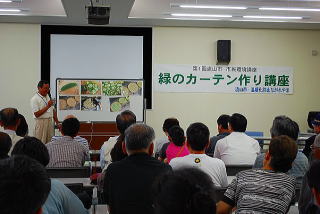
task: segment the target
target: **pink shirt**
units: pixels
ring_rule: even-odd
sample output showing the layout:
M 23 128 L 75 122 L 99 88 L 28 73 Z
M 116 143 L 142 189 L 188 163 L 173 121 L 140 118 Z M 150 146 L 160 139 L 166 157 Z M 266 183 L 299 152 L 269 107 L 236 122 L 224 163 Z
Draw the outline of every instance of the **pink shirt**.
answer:
M 167 148 L 166 153 L 166 157 L 168 161 L 169 164 L 171 160 L 172 159 L 178 157 L 183 157 L 190 154 L 190 153 L 185 144 L 184 145 L 179 147 L 180 146 L 176 146 L 173 142 L 170 142 L 169 146 Z

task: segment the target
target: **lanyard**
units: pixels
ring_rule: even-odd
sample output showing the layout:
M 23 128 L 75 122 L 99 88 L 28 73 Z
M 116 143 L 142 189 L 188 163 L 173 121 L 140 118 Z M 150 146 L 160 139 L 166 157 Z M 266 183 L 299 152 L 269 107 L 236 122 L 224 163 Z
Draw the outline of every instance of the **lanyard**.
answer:
M 44 96 L 41 96 L 37 91 L 38 96 L 42 99 L 45 104 L 48 105 L 48 104 L 43 97 Z

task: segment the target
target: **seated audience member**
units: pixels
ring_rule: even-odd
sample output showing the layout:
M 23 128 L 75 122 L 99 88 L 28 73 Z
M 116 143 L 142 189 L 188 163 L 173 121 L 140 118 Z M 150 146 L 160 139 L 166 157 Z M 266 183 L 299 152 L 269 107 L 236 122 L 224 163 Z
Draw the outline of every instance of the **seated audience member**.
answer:
M 155 145 L 155 156 L 156 158 L 161 157 L 162 160 L 166 159 L 165 158 L 165 154 L 168 144 L 169 146 L 168 132 L 171 127 L 176 126 L 180 126 L 179 123 L 179 121 L 175 118 L 167 118 L 164 122 L 162 127 L 163 131 L 166 136 L 166 137 L 156 140 Z
M 16 130 L 19 124 L 19 120 L 18 113 L 17 109 L 13 108 L 5 108 L 0 111 L 0 124 L 4 129 L 3 133 L 4 132 L 7 133 L 10 137 L 12 141 L 12 146 L 10 151 L 9 152 L 10 155 L 12 149 L 16 142 L 22 138 L 16 134 Z
M 313 127 L 315 135 L 312 136 L 308 138 L 305 142 L 305 146 L 302 152 L 306 155 L 307 158 L 311 157 L 310 156 L 311 150 L 310 146 L 314 143 L 316 137 L 320 132 L 320 114 L 317 114 L 313 121 L 312 122 Z
M 246 130 L 247 124 L 247 120 L 242 114 L 235 113 L 230 117 L 229 126 L 231 133 L 227 136 L 217 142 L 214 153 L 214 157 L 220 159 L 227 165 L 253 165 L 254 162 L 258 154 L 260 154 L 260 147 L 258 141 L 249 136 L 244 133 Z
M 50 161 L 47 167 L 82 167 L 85 161 L 89 159 L 89 149 L 84 145 L 75 140 L 74 137 L 77 136 L 80 126 L 80 122 L 75 118 L 68 118 L 62 122 L 62 126 L 61 131 L 63 137 L 58 140 L 46 144 L 50 157 Z
M 320 212 L 320 166 L 320 161 L 318 160 L 317 160 L 312 163 L 312 164 L 306 175 L 308 186 L 311 190 L 312 194 L 312 197 L 305 209 L 301 212 L 299 213 L 306 214 L 319 214 Z
M 78 135 L 73 138 L 73 139 L 79 142 L 80 143 L 81 143 L 88 148 L 89 151 L 90 147 L 89 149 L 89 145 L 88 141 L 85 138 L 81 137 Z M 54 142 L 58 140 L 62 140 L 60 139 L 64 136 L 54 136 L 51 138 L 51 142 Z M 71 118 L 77 118 L 73 115 L 68 115 L 63 119 L 65 120 Z
M 296 142 L 297 142 L 299 131 L 299 127 L 297 123 L 289 118 L 285 116 L 278 116 L 273 120 L 273 124 L 270 130 L 272 138 L 277 136 L 284 135 L 288 136 Z M 298 151 L 296 158 L 293 163 L 292 168 L 286 173 L 296 178 L 297 186 L 297 188 L 300 188 L 304 174 L 307 172 L 309 165 L 307 157 L 302 153 L 303 152 Z M 253 168 L 262 168 L 263 166 L 263 162 L 265 154 L 260 154 L 256 159 L 255 164 L 254 162 Z
M 24 116 L 20 114 L 18 114 L 19 122 L 19 124 L 16 130 L 16 134 L 21 137 L 24 137 L 28 135 L 28 130 L 29 132 L 28 125 Z
M 43 214 L 87 214 L 88 212 L 84 207 L 82 203 L 78 197 L 62 183 L 58 180 L 54 179 L 51 179 L 51 189 L 49 195 L 42 208 L 43 210 Z M 12 152 L 12 155 L 24 155 L 36 160 L 45 167 L 49 162 L 49 154 L 47 149 L 45 145 L 38 139 L 34 137 L 25 137 L 17 142 Z
M 41 214 L 42 210 L 41 208 L 48 196 L 50 189 L 50 180 L 44 168 L 41 164 L 34 160 L 28 157 L 24 156 L 14 156 L 0 161 L 0 214 Z
M 11 148 L 12 144 L 11 139 L 9 135 L 3 132 L 0 132 L 0 160 L 3 159 L 8 158 L 9 156 L 8 154 Z
M 136 123 L 136 116 L 132 111 L 126 110 L 117 115 L 116 120 L 116 122 L 117 128 L 121 136 L 117 136 L 109 138 L 102 146 L 100 152 L 100 159 L 101 167 L 102 169 L 106 169 L 109 164 L 113 161 L 117 161 L 122 159 L 127 156 L 127 155 L 122 152 L 122 144 L 124 140 L 124 133 L 127 128 L 131 125 Z M 112 159 L 111 155 L 111 151 L 113 150 L 113 157 Z
M 205 150 L 209 143 L 209 134 L 210 136 L 209 130 L 207 126 L 201 123 L 193 123 L 188 127 L 187 132 L 187 146 L 189 150 L 190 154 L 186 156 L 172 159 L 170 165 L 174 170 L 179 169 L 185 167 L 194 167 L 200 169 L 209 175 L 214 185 L 220 187 L 226 187 L 228 184 L 225 164 L 220 159 L 210 157 L 205 154 Z
M 216 206 L 214 196 L 214 186 L 211 181 L 210 177 L 205 173 L 195 168 L 186 168 L 184 169 L 177 170 L 172 173 L 167 174 L 161 177 L 154 185 L 154 208 L 156 214 L 216 214 Z
M 159 161 L 152 157 L 153 151 L 154 130 L 149 126 L 142 124 L 132 124 L 125 132 L 125 141 L 124 148 L 129 156 L 122 160 L 110 164 L 106 170 L 104 186 L 104 197 L 108 206 L 110 214 L 139 213 L 152 214 L 154 210 L 152 204 L 153 204 L 151 192 L 153 182 L 158 176 L 171 170 L 170 166 Z
M 212 157 L 214 153 L 215 148 L 217 141 L 229 135 L 230 133 L 230 129 L 229 131 L 228 125 L 230 118 L 230 116 L 228 115 L 222 114 L 224 115 L 219 116 L 218 120 L 217 118 L 217 123 L 218 135 L 210 138 L 210 143 L 207 149 L 206 150 L 206 154 Z
M 298 206 L 299 206 L 299 213 L 304 214 L 320 214 L 320 210 L 316 205 L 316 201 L 314 197 L 315 196 L 312 192 L 310 188 L 310 185 L 308 185 L 308 180 L 310 176 L 311 181 L 317 181 L 318 186 L 320 183 L 320 176 L 319 178 L 320 172 L 320 164 L 319 166 L 320 160 L 320 135 L 317 135 L 312 146 L 311 147 L 312 154 L 314 161 L 318 162 L 318 164 L 312 165 L 308 172 L 306 174 L 303 178 L 300 194 Z M 314 172 L 318 172 L 318 176 L 314 175 L 316 173 Z M 317 205 L 320 205 L 319 201 Z M 319 189 L 316 191 L 320 192 Z M 317 183 L 312 184 L 315 185 Z
M 274 213 L 281 214 L 287 213 L 294 198 L 295 194 L 295 179 L 285 173 L 290 169 L 297 153 L 297 144 L 290 138 L 286 136 L 280 136 L 272 139 L 270 143 L 269 150 L 265 156 L 263 168 L 261 169 L 254 169 L 242 171 L 237 174 L 236 177 L 228 187 L 224 195 L 224 197 L 217 205 L 217 214 L 223 214 L 230 213 L 235 206 L 236 210 L 236 213 Z
M 169 139 L 170 143 L 167 148 L 166 153 L 166 157 L 165 162 L 168 163 L 174 158 L 179 157 L 183 157 L 190 154 L 188 149 L 185 143 L 185 138 L 184 131 L 181 127 L 177 126 L 173 126 L 175 127 L 170 128 L 168 132 L 169 136 Z

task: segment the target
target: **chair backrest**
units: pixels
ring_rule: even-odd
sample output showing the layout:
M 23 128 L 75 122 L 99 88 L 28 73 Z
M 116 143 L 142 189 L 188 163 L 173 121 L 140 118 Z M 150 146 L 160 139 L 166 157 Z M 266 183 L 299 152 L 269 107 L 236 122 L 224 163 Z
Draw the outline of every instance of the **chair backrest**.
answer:
M 234 176 L 239 172 L 245 170 L 252 169 L 252 165 L 226 165 L 226 171 L 228 176 Z
M 255 137 L 263 137 L 264 135 L 264 133 L 259 131 L 246 131 L 245 134 L 247 134 L 249 136 L 254 138 Z M 263 140 L 258 140 L 259 144 L 262 149 L 264 142 Z
M 74 194 L 78 194 L 80 193 L 84 190 L 83 183 L 68 183 L 64 185 L 69 188 Z
M 90 167 L 74 167 L 76 168 L 71 167 L 69 168 L 46 168 L 49 177 L 54 178 L 86 178 L 90 177 Z

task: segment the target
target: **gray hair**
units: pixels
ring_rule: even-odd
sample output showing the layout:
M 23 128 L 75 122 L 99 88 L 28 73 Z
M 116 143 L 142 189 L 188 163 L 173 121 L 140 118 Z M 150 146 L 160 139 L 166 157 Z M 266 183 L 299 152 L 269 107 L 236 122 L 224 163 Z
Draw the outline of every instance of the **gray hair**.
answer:
M 127 128 L 125 132 L 125 141 L 126 149 L 129 151 L 144 149 L 148 149 L 152 142 L 155 138 L 155 133 L 152 127 L 149 126 L 144 124 L 138 123 L 140 124 L 134 124 Z
M 282 115 L 274 118 L 273 123 L 273 124 L 270 130 L 271 136 L 272 138 L 275 137 L 282 135 L 285 135 L 293 139 L 293 140 L 297 140 L 298 139 L 299 131 L 299 127 L 297 123 L 289 118 L 289 117 Z

